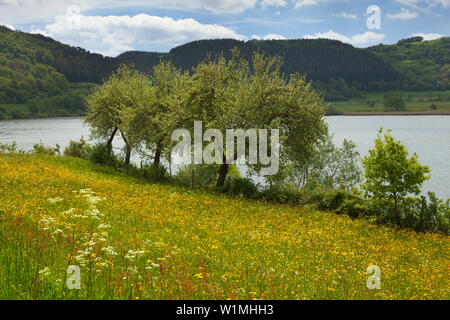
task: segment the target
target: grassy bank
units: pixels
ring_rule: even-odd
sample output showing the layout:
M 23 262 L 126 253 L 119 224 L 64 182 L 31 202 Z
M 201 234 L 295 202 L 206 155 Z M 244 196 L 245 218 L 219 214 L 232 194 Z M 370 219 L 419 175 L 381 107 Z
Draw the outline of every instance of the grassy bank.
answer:
M 450 115 L 450 110 L 444 110 L 440 111 L 438 110 L 434 110 L 432 111 L 414 111 L 392 112 L 374 112 L 376 111 L 368 112 L 344 112 L 339 115 L 344 116 L 439 116 L 446 115 L 444 116 Z
M 0 154 L 0 298 L 37 299 L 181 299 L 450 299 L 449 238 L 435 234 L 419 234 L 409 231 L 398 231 L 385 227 L 373 226 L 362 220 L 352 220 L 345 216 L 302 208 L 229 198 L 221 195 L 198 192 L 167 185 L 151 185 L 106 168 L 94 166 L 83 160 L 64 157 Z M 68 290 L 65 285 L 66 267 L 78 264 L 81 268 L 82 290 Z M 381 267 L 381 290 L 367 290 L 365 272 L 371 264 Z
M 404 111 L 409 113 L 435 111 L 441 113 L 450 112 L 450 91 L 432 92 L 427 91 L 419 92 L 400 91 L 397 94 L 403 97 L 406 107 Z M 378 93 L 371 93 L 362 98 L 353 99 L 346 101 L 333 102 L 329 104 L 336 110 L 341 113 L 352 113 L 367 112 L 382 113 L 384 109 L 383 105 L 384 97 L 388 92 L 382 92 Z M 374 106 L 370 106 L 366 103 L 370 101 L 374 102 Z M 436 110 L 431 110 L 431 105 L 435 105 Z

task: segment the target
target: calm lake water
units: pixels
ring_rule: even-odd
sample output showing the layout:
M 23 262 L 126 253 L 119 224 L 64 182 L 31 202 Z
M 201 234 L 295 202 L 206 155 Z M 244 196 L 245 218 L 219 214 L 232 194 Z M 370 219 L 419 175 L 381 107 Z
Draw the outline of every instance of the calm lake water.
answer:
M 358 149 L 362 156 L 367 155 L 369 149 L 373 147 L 373 142 L 380 127 L 392 129 L 392 134 L 406 145 L 410 153 L 415 152 L 419 155 L 419 161 L 431 167 L 432 173 L 432 179 L 424 184 L 424 191 L 434 191 L 440 197 L 450 199 L 450 116 L 360 116 L 350 117 L 341 116 L 326 118 L 336 143 L 340 143 L 346 138 L 356 143 Z M 53 118 L 51 119 L 36 119 L 0 121 L 0 143 L 10 143 L 15 141 L 20 149 L 27 150 L 33 149 L 33 145 L 41 141 L 46 145 L 54 146 L 59 143 L 62 151 L 72 139 L 78 141 L 82 135 L 85 139 L 89 139 L 89 127 L 83 124 L 81 118 Z M 118 149 L 124 144 L 118 140 L 114 146 Z M 133 160 L 138 164 L 139 158 L 134 154 Z

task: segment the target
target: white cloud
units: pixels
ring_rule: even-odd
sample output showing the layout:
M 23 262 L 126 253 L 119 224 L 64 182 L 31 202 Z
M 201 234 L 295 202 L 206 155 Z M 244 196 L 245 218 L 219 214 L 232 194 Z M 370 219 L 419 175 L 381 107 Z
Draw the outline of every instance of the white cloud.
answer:
M 332 1 L 339 1 L 337 0 L 292 0 L 295 2 L 294 9 L 294 10 L 299 9 L 304 7 L 315 6 L 319 5 L 322 3 L 324 3 Z
M 396 19 L 405 20 L 416 18 L 418 15 L 418 13 L 409 11 L 408 9 L 402 8 L 400 13 L 394 14 L 389 14 L 388 12 L 387 17 L 388 17 L 392 19 Z
M 403 5 L 407 5 L 419 10 L 426 10 L 433 7 L 440 5 L 445 8 L 449 8 L 450 6 L 450 0 L 394 0 L 398 3 L 399 3 Z
M 284 0 L 262 0 L 260 4 L 263 8 L 265 8 L 270 6 L 283 7 L 287 5 L 287 2 Z
M 440 38 L 445 36 L 437 33 L 414 33 L 416 34 L 412 34 L 412 36 L 419 36 L 423 37 L 426 41 L 439 39 Z
M 295 4 L 294 9 L 299 9 L 303 7 L 318 5 L 320 1 L 318 0 L 297 0 Z
M 257 0 L 192 0 L 152 0 L 152 6 L 163 8 L 167 8 L 168 5 L 174 8 L 185 8 L 192 9 L 203 10 L 211 12 L 215 14 L 232 13 L 241 13 L 256 6 Z M 149 0 L 142 0 L 138 2 L 145 4 L 143 5 L 148 5 Z
M 381 42 L 385 37 L 385 35 L 383 34 L 379 34 L 372 32 L 365 32 L 367 33 L 355 35 L 351 37 L 352 42 L 350 42 L 356 46 L 362 46 L 370 44 L 377 43 Z
M 135 7 L 169 9 L 186 10 L 200 10 L 209 12 L 215 14 L 238 14 L 255 7 L 259 0 L 160 0 L 131 0 L 127 1 L 115 0 L 0 0 L 0 20 L 9 23 L 26 23 L 52 20 L 57 15 L 65 14 L 69 6 L 74 5 L 79 6 L 84 11 L 102 8 L 131 8 Z M 279 2 L 285 0 L 266 0 L 270 2 Z
M 349 19 L 356 19 L 357 17 L 357 15 L 355 14 L 349 14 L 345 12 L 342 12 L 342 13 L 334 15 L 335 16 L 340 18 Z
M 262 37 L 257 35 L 254 35 L 253 34 L 252 39 L 259 40 L 285 40 L 286 38 L 285 36 L 278 34 L 268 34 Z
M 351 44 L 355 46 L 365 46 L 371 44 L 378 43 L 385 38 L 385 34 L 379 34 L 372 32 L 367 32 L 363 34 L 358 34 L 351 37 L 348 37 L 344 35 L 337 33 L 332 30 L 324 33 L 316 33 L 313 35 L 306 35 L 302 38 L 309 39 L 329 39 L 342 41 L 342 42 Z
M 10 29 L 11 30 L 15 30 L 15 27 L 13 25 L 2 23 L 0 21 L 0 25 L 4 26 Z
M 205 39 L 230 38 L 245 40 L 245 36 L 241 35 L 230 29 L 216 24 L 202 24 L 193 19 L 185 19 L 175 20 L 171 18 L 140 14 L 135 16 L 87 16 L 81 15 L 72 19 L 66 15 L 57 16 L 52 24 L 46 25 L 43 30 L 31 30 L 35 33 L 40 33 L 53 38 L 64 43 L 85 48 L 91 51 L 113 56 L 135 48 L 136 44 L 171 47 L 195 40 Z
M 394 1 L 403 5 L 416 6 L 421 2 L 423 2 L 423 0 L 396 0 Z

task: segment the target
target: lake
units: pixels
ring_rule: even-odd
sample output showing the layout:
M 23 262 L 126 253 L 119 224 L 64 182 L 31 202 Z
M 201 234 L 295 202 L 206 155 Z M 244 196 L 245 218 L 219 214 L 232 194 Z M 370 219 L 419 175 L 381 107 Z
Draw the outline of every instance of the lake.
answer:
M 346 138 L 356 143 L 358 151 L 364 156 L 368 154 L 368 150 L 373 147 L 373 142 L 380 127 L 392 129 L 392 134 L 406 145 L 410 153 L 415 152 L 419 155 L 419 161 L 431 167 L 432 173 L 432 178 L 424 184 L 424 191 L 434 191 L 440 198 L 450 198 L 450 117 L 445 116 L 337 116 L 335 117 L 327 117 L 327 121 L 335 142 L 340 143 Z M 71 140 L 78 141 L 82 135 L 85 139 L 89 139 L 89 127 L 83 123 L 80 118 L 53 118 L 49 119 L 33 119 L 0 121 L 0 143 L 11 143 L 15 141 L 20 149 L 27 150 L 33 149 L 33 144 L 41 142 L 46 145 L 53 146 L 58 143 L 63 151 Z M 119 149 L 124 143 L 118 140 L 115 144 L 115 148 Z M 138 156 L 134 155 L 132 159 L 136 163 L 140 162 Z

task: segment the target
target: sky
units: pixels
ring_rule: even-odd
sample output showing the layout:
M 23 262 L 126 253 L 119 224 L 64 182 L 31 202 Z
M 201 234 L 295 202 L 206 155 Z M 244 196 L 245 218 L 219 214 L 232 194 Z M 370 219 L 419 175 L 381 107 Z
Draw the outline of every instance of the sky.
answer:
M 450 0 L 251 0 L 133 0 L 129 1 L 79 0 L 0 0 L 0 23 L 12 29 L 45 35 L 67 44 L 110 56 L 116 56 L 123 52 L 132 50 L 166 52 L 172 48 L 190 41 L 205 39 L 232 38 L 247 41 L 253 39 L 287 39 L 320 38 L 336 39 L 362 48 L 381 43 L 390 44 L 402 39 L 419 35 L 428 40 L 450 35 Z

